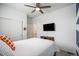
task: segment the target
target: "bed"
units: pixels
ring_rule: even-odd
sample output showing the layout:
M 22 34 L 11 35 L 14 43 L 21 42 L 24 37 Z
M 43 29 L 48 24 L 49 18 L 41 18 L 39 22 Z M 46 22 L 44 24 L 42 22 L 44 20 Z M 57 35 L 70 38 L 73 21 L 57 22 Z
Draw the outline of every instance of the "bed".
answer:
M 54 41 L 48 40 L 37 38 L 29 38 L 31 39 L 26 39 L 14 42 L 15 46 L 16 46 L 16 50 L 13 52 L 15 56 L 53 56 L 55 51 L 57 51 L 57 48 Z

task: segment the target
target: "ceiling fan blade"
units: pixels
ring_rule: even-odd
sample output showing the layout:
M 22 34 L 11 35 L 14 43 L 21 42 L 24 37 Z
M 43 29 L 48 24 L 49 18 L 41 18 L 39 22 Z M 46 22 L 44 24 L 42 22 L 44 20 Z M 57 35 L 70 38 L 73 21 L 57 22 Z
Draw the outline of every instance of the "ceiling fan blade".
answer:
M 40 3 L 36 3 L 36 7 L 40 7 Z
M 31 13 L 35 12 L 37 10 L 34 9 Z
M 42 10 L 38 10 L 43 14 L 44 12 Z
M 39 8 L 51 8 L 51 6 L 42 6 Z
M 29 7 L 36 8 L 36 7 L 28 5 L 23 5 Z

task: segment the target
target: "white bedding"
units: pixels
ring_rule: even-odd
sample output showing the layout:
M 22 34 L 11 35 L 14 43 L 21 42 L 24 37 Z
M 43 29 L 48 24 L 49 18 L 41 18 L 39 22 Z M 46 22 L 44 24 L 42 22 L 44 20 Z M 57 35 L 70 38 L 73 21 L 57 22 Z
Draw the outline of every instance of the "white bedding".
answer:
M 29 39 L 27 41 L 27 39 L 19 41 L 14 42 L 16 47 L 16 51 L 15 49 L 14 54 L 16 56 L 53 56 L 54 52 L 56 51 L 56 47 L 54 42 L 49 40 L 42 39 L 36 38 L 33 38 Z

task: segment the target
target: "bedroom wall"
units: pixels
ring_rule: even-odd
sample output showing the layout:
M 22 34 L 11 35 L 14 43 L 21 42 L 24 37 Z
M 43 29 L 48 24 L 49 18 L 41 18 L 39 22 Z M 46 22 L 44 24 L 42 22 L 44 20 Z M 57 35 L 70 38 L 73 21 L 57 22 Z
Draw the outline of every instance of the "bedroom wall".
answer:
M 36 26 L 33 22 L 32 18 L 28 16 L 27 17 L 27 38 L 29 39 L 30 38 L 37 37 L 37 32 L 36 34 L 37 30 L 36 32 Z
M 32 18 L 28 16 L 27 17 L 27 37 L 28 39 L 33 37 L 32 34 Z
M 76 36 L 75 38 L 76 33 L 75 30 L 76 22 L 75 18 L 76 14 L 76 4 L 72 4 L 72 5 L 59 9 L 55 11 L 50 12 L 52 13 L 47 13 L 46 15 L 46 13 L 38 17 L 33 19 L 33 23 L 36 24 L 37 30 L 37 37 L 44 36 L 51 36 L 55 37 L 55 41 L 57 45 L 63 49 L 70 51 L 75 51 L 74 48 L 75 50 L 76 42 Z M 55 23 L 56 27 L 55 26 L 56 30 L 57 31 L 43 31 L 43 24 L 47 24 L 48 23 Z
M 0 5 L 0 17 L 9 19 L 14 20 L 17 22 L 18 21 L 23 23 L 22 26 L 23 28 L 22 29 L 25 27 L 27 27 L 27 19 L 26 14 L 25 14 L 21 12 L 16 9 L 12 8 L 2 5 Z M 22 34 L 23 34 L 23 38 L 23 39 L 27 38 L 27 31 L 25 30 L 24 32 L 24 29 Z M 22 36 L 22 35 L 21 35 L 21 36 Z

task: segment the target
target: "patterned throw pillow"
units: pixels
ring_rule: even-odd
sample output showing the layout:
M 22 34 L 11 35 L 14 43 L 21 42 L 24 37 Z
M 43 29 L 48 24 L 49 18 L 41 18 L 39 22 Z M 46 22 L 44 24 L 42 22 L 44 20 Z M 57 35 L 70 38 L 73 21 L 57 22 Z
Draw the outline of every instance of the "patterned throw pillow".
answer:
M 0 40 L 0 56 L 14 56 L 14 52 L 4 41 Z
M 1 40 L 7 44 L 13 51 L 15 50 L 15 46 L 11 39 L 4 35 L 0 35 L 0 40 Z

